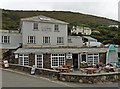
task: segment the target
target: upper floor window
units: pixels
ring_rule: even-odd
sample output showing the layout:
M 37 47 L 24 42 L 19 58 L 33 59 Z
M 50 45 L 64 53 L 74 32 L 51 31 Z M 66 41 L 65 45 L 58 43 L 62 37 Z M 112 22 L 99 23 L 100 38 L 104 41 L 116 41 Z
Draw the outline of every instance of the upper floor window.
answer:
M 50 37 L 43 37 L 43 43 L 48 44 L 50 43 Z
M 33 29 L 38 29 L 38 23 L 34 23 L 33 25 Z
M 2 43 L 10 43 L 10 36 L 2 36 Z
M 35 43 L 35 36 L 28 36 L 28 43 Z
M 64 38 L 62 37 L 57 37 L 57 43 L 59 44 L 63 44 L 64 42 Z
M 59 25 L 54 25 L 54 31 L 59 31 Z

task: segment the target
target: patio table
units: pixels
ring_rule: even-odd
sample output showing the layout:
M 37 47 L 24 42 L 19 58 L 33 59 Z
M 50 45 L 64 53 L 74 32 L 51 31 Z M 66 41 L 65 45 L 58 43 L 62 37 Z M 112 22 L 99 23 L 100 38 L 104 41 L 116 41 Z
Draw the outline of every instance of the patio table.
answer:
M 70 71 L 69 68 L 63 68 L 60 67 L 56 69 L 59 70 L 61 72 L 67 72 L 68 73 Z
M 94 72 L 95 70 L 96 72 L 97 68 L 85 68 L 87 74 L 93 74 Z

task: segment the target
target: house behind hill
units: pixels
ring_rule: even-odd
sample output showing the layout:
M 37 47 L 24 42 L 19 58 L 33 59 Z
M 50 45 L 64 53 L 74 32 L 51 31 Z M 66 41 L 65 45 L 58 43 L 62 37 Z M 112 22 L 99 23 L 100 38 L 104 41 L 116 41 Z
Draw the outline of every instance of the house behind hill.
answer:
M 81 33 L 83 35 L 91 35 L 92 32 L 90 28 L 88 27 L 83 27 L 77 26 L 75 27 L 74 25 L 71 31 L 71 34 L 77 34 Z

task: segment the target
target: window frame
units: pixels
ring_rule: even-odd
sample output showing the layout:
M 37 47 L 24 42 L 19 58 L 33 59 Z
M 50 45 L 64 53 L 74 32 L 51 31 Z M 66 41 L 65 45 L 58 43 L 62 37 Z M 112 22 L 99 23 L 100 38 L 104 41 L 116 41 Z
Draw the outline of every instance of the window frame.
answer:
M 87 57 L 87 63 L 90 64 L 95 64 L 99 63 L 99 53 L 91 53 L 93 54 L 88 54 Z M 98 58 L 95 58 L 96 57 Z M 96 59 L 97 59 L 97 60 L 96 61 Z
M 43 68 L 43 54 L 35 54 L 35 66 L 38 68 L 40 68 L 38 64 L 40 61 L 38 63 L 38 58 L 40 58 L 42 63 L 41 64 L 41 68 Z M 42 57 L 37 57 L 40 56 Z
M 43 44 L 50 44 L 50 36 L 44 36 L 43 39 Z
M 66 54 L 51 54 L 51 68 L 56 68 L 62 65 L 65 65 L 66 64 L 65 55 Z M 60 60 L 63 58 L 63 61 Z M 53 64 L 53 63 L 57 63 L 58 64 Z M 60 65 L 60 63 L 61 63 L 61 64 Z
M 36 43 L 36 39 L 35 41 L 36 37 L 34 36 L 28 36 L 28 44 L 35 44 Z M 32 38 L 32 39 L 31 40 L 31 38 Z
M 64 37 L 57 37 L 57 44 L 64 44 Z
M 23 54 L 19 54 L 19 65 L 28 66 L 29 66 L 29 55 Z M 26 57 L 27 59 L 28 60 L 25 59 Z M 21 62 L 22 60 L 22 64 Z M 20 58 L 21 58 L 21 59 L 20 60 Z
M 2 40 L 1 38 L 2 44 L 10 44 L 10 36 L 2 36 Z
M 33 25 L 33 30 L 38 30 L 39 28 L 38 29 L 39 25 L 37 22 L 34 22 Z
M 60 25 L 56 24 L 54 26 L 54 32 L 59 32 L 59 26 Z
M 72 39 L 70 38 L 68 38 L 68 43 L 72 43 Z

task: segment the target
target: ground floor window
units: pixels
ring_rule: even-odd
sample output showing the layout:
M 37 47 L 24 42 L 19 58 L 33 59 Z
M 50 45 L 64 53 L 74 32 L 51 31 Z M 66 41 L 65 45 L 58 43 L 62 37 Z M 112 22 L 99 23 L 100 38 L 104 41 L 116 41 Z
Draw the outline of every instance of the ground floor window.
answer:
M 51 67 L 58 67 L 62 65 L 65 65 L 65 54 L 52 54 L 51 57 Z
M 20 54 L 19 57 L 19 64 L 22 65 L 29 65 L 29 59 L 28 55 L 24 54 Z
M 43 55 L 42 54 L 38 54 L 36 55 L 35 56 L 35 64 L 37 68 L 43 68 Z
M 87 63 L 90 64 L 95 64 L 99 63 L 99 54 L 88 54 L 88 56 Z

